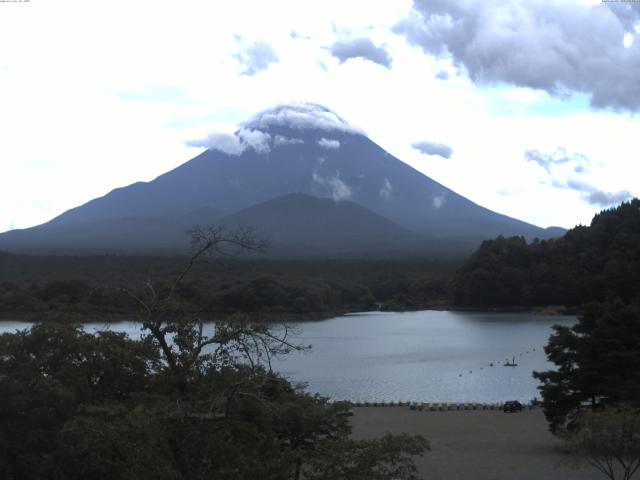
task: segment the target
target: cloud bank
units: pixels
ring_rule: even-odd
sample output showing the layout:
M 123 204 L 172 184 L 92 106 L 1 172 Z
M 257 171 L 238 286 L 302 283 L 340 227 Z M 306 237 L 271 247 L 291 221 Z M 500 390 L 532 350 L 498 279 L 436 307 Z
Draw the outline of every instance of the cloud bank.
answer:
M 404 36 L 409 43 L 420 47 L 429 55 L 450 57 L 456 66 L 465 68 L 471 80 L 479 84 L 503 83 L 543 90 L 554 96 L 562 98 L 573 92 L 588 93 L 593 107 L 640 111 L 640 41 L 623 43 L 637 34 L 635 29 L 640 19 L 639 3 L 606 3 L 590 5 L 574 0 L 524 0 L 506 3 L 502 0 L 486 0 L 479 2 L 464 0 L 414 0 L 412 13 L 393 28 L 394 32 Z
M 440 143 L 433 142 L 427 141 L 420 141 L 412 143 L 412 148 L 417 150 L 424 154 L 429 155 L 436 155 L 446 159 L 448 159 L 452 156 L 453 152 L 452 148 L 450 146 Z
M 376 46 L 371 39 L 365 37 L 361 37 L 348 41 L 341 41 L 335 42 L 330 48 L 330 53 L 339 60 L 341 64 L 350 59 L 359 58 L 381 65 L 389 69 L 391 68 L 392 60 L 391 56 L 383 46 Z

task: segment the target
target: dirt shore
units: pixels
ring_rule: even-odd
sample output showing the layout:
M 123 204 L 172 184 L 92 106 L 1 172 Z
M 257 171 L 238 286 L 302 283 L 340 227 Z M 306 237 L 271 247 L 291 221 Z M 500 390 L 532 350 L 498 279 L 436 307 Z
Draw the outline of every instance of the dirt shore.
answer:
M 355 414 L 351 419 L 354 437 L 361 439 L 378 437 L 386 433 L 400 433 L 423 434 L 430 442 L 432 450 L 416 461 L 425 480 L 595 480 L 604 478 L 601 474 L 591 468 L 575 470 L 563 461 L 564 457 L 560 444 L 548 431 L 542 411 L 536 410 L 507 414 L 500 411 L 440 411 L 432 412 L 411 410 L 406 407 L 363 407 L 354 409 Z

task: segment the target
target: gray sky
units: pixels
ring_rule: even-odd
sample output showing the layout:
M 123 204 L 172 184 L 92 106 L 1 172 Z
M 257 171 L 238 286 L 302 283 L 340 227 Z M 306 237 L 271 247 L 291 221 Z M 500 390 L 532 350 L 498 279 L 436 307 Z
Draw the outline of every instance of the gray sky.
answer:
M 638 158 L 640 95 L 640 4 L 574 0 L 485 0 L 307 1 L 161 2 L 149 0 L 100 2 L 31 0 L 27 3 L 0 2 L 0 231 L 36 225 L 119 186 L 150 180 L 202 152 L 202 139 L 222 139 L 258 112 L 278 104 L 303 101 L 324 104 L 391 153 L 422 172 L 483 206 L 542 226 L 587 223 L 596 211 L 640 193 Z

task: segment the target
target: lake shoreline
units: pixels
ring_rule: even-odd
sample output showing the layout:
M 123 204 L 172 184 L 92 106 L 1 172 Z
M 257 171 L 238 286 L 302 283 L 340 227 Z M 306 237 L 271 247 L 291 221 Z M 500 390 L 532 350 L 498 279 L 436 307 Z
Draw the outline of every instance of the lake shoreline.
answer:
M 442 311 L 474 313 L 527 313 L 558 317 L 575 316 L 580 313 L 580 307 L 552 306 L 518 307 L 498 307 L 494 308 L 480 307 L 463 307 L 437 304 L 423 307 L 387 310 L 383 308 L 368 310 L 363 310 L 358 308 L 315 312 L 235 312 L 240 314 L 247 315 L 250 321 L 258 323 L 279 324 L 293 322 L 317 322 L 352 314 L 368 314 L 377 312 L 392 313 L 405 313 L 423 311 Z M 64 322 L 71 323 L 101 322 L 108 323 L 118 323 L 136 321 L 135 315 L 95 313 L 59 312 L 42 314 L 37 312 L 1 312 L 0 321 L 10 321 L 27 323 L 44 322 L 54 322 L 63 317 L 68 317 Z M 221 312 L 213 316 L 205 317 L 205 323 L 212 323 L 234 314 L 233 312 Z

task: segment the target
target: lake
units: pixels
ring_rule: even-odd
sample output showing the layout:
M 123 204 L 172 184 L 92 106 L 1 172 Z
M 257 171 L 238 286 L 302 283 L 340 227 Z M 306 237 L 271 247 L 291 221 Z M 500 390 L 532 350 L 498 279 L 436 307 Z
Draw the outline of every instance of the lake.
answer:
M 551 369 L 543 350 L 554 324 L 573 325 L 576 317 L 549 316 L 527 313 L 487 313 L 436 311 L 413 312 L 370 312 L 347 315 L 323 321 L 296 323 L 299 342 L 312 345 L 312 351 L 305 353 L 294 353 L 275 362 L 273 367 L 294 381 L 307 381 L 310 390 L 337 399 L 380 401 L 468 402 L 495 402 L 513 399 L 528 401 L 537 395 L 537 383 L 531 372 Z M 128 332 L 133 337 L 139 336 L 139 325 L 133 322 L 111 324 L 110 329 Z M 18 322 L 0 321 L 0 332 L 24 328 L 25 324 Z M 103 323 L 88 323 L 84 326 L 90 331 L 106 328 Z M 514 357 L 518 367 L 504 367 L 503 362 Z

